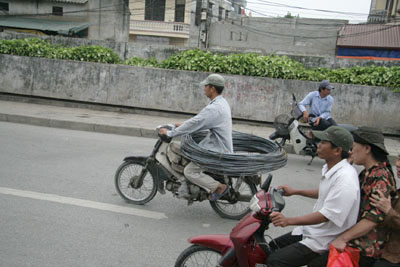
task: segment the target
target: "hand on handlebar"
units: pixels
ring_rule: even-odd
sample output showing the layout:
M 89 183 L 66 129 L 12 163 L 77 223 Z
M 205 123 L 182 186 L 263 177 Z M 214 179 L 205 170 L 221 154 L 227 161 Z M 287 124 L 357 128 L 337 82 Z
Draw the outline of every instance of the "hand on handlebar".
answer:
M 167 135 L 167 132 L 168 130 L 164 128 L 160 128 L 159 133 L 159 134 L 163 135 Z
M 276 228 L 278 226 L 285 227 L 289 225 L 289 221 L 282 213 L 278 212 L 272 212 L 270 215 L 270 216 L 271 221 Z
M 318 126 L 320 124 L 321 118 L 322 117 L 317 117 L 314 122 L 313 125 L 314 126 Z
M 295 190 L 288 185 L 281 185 L 283 186 L 278 186 L 277 189 L 278 191 L 282 190 L 283 191 L 282 194 L 284 196 L 290 196 L 294 194 L 295 194 Z

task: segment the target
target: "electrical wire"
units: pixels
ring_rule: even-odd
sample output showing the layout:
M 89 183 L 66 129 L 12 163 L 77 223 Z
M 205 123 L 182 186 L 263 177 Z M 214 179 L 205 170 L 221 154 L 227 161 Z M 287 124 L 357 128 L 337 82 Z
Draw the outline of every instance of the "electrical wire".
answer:
M 340 11 L 328 10 L 322 9 L 304 8 L 306 7 L 295 6 L 284 4 L 272 2 L 264 0 L 257 0 L 262 3 L 257 3 L 260 4 L 267 5 L 271 6 L 282 7 L 297 9 L 315 11 L 327 13 L 330 13 L 346 15 L 355 16 L 366 16 L 370 14 L 353 12 Z
M 88 12 L 86 13 L 99 12 L 111 12 L 122 13 L 128 11 L 116 10 L 110 10 L 107 8 L 117 7 L 125 4 L 125 2 L 121 3 L 95 8 L 76 10 L 72 11 L 66 11 L 62 13 L 68 15 L 68 14 L 81 13 Z M 243 6 L 230 0 L 226 0 L 233 5 L 239 6 L 241 8 L 266 17 L 273 17 L 260 12 Z M 2 16 L 44 16 L 53 15 L 53 13 L 23 14 L 7 14 Z M 345 13 L 354 14 L 362 14 L 360 13 L 345 12 L 324 10 L 324 11 L 332 13 L 345 14 Z M 147 0 L 140 0 L 138 1 L 128 1 L 132 4 L 145 3 Z M 129 8 L 130 11 L 144 11 L 144 8 Z M 197 0 L 191 0 L 185 4 L 189 5 L 197 2 Z M 164 10 L 175 10 L 175 8 L 167 8 Z M 195 13 L 192 11 L 185 11 L 185 13 Z M 298 22 L 298 24 L 302 24 L 302 22 Z M 138 16 L 138 13 L 134 14 Z M 321 24 L 322 27 L 325 24 Z M 329 26 L 331 25 L 326 25 Z
M 310 36 L 302 35 L 286 34 L 279 32 L 268 31 L 257 28 L 252 27 L 249 25 L 241 25 L 235 24 L 233 18 L 231 23 L 238 27 L 242 28 L 258 35 L 271 36 L 290 37 L 306 39 L 323 39 L 341 37 L 340 38 L 366 35 L 383 31 L 396 26 L 397 25 L 391 25 L 386 28 L 376 29 L 359 33 L 354 33 L 345 35 L 319 36 Z M 114 12 L 121 13 L 125 11 L 120 10 L 106 10 L 109 8 L 125 5 L 124 3 L 117 4 L 95 8 L 73 11 L 64 12 L 64 14 L 69 14 L 87 12 Z M 1 15 L 5 17 L 12 16 L 41 16 L 52 15 L 52 13 L 41 13 L 39 14 L 21 14 L 15 15 L 11 14 Z M 128 9 L 134 11 L 143 11 L 143 13 L 137 13 L 133 15 L 140 15 L 144 14 L 144 8 L 139 8 L 137 9 Z M 131 3 L 137 3 L 144 2 L 147 0 L 142 0 L 138 1 L 128 1 Z M 317 26 L 321 26 L 332 27 L 328 24 L 320 24 Z M 300 22 L 297 22 L 297 24 L 302 25 L 311 25 L 309 24 Z M 247 10 L 254 11 L 245 7 L 239 4 L 240 7 Z M 195 11 L 184 11 L 187 13 L 195 14 Z M 226 0 L 232 4 L 238 5 L 230 0 Z M 188 3 L 195 3 L 197 0 L 192 0 Z M 218 16 L 210 15 L 208 16 L 218 18 Z M 259 12 L 255 11 L 256 12 L 262 15 L 266 15 Z M 174 7 L 169 9 L 174 10 Z M 318 25 L 316 24 L 310 24 L 312 25 Z M 265 23 L 270 23 L 268 22 L 262 22 Z M 263 2 L 268 2 L 267 0 Z
M 200 141 L 206 136 L 207 132 L 202 131 L 193 134 L 183 135 L 182 140 L 181 151 L 184 156 L 207 171 L 212 173 L 233 176 L 250 176 L 257 175 L 279 169 L 286 165 L 287 161 L 287 155 L 284 149 L 281 149 L 278 144 L 270 140 L 264 138 L 249 134 L 233 131 L 232 135 L 234 154 L 225 153 L 221 153 L 205 149 L 199 145 Z

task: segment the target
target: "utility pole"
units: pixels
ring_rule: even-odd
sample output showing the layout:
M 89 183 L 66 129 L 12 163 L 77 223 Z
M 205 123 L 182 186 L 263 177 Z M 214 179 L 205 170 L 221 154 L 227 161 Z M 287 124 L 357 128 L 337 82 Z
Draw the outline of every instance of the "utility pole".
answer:
M 207 47 L 208 31 L 208 18 L 210 17 L 209 14 L 209 0 L 198 0 L 201 1 L 201 14 L 200 33 L 200 37 L 199 35 L 200 41 L 200 46 L 201 48 L 205 48 Z
M 390 1 L 389 8 L 388 6 L 387 20 L 388 24 L 391 20 L 392 11 L 393 7 L 393 2 L 395 1 L 391 0 L 387 0 Z

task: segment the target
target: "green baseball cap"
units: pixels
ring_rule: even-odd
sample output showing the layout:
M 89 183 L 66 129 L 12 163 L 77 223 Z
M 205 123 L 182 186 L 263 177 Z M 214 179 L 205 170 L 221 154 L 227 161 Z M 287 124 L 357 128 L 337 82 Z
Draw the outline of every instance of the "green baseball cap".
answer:
M 223 77 L 221 75 L 217 74 L 210 74 L 205 80 L 200 83 L 201 86 L 211 85 L 215 86 L 224 87 L 225 81 Z
M 366 126 L 362 126 L 357 129 L 357 130 L 353 132 L 354 140 L 358 143 L 371 145 L 376 147 L 383 151 L 387 156 L 389 154 L 388 153 L 385 147 L 384 142 L 384 136 L 381 130 L 376 128 Z
M 338 147 L 342 147 L 343 151 L 347 152 L 351 150 L 353 145 L 353 138 L 350 132 L 347 130 L 338 126 L 332 126 L 323 131 L 312 131 L 314 137 L 320 140 L 328 141 L 337 146 Z

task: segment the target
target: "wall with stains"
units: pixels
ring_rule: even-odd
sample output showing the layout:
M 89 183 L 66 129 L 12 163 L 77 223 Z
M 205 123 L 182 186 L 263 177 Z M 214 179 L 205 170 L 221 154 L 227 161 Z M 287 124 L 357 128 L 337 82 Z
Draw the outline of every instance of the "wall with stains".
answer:
M 209 102 L 199 84 L 210 73 L 169 70 L 119 65 L 56 60 L 41 58 L 0 55 L 0 92 L 98 103 L 157 110 L 182 112 L 196 114 Z M 264 78 L 235 75 L 223 75 L 226 80 L 226 87 L 223 94 L 231 105 L 233 118 L 268 122 L 272 122 L 276 116 L 282 113 L 289 113 L 291 98 L 294 93 L 300 101 L 310 91 L 317 90 L 319 83 L 315 82 Z M 333 107 L 333 117 L 339 123 L 347 123 L 357 125 L 367 125 L 381 128 L 387 133 L 400 135 L 400 115 L 399 111 L 400 93 L 394 93 L 391 88 L 341 84 L 334 84 L 335 88 L 332 93 L 335 100 Z

